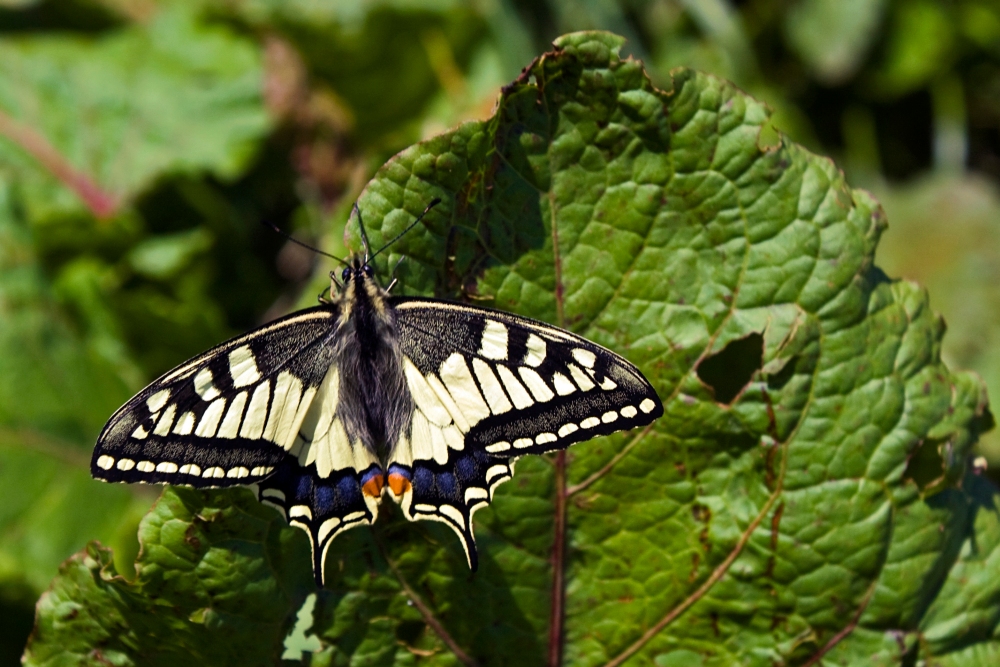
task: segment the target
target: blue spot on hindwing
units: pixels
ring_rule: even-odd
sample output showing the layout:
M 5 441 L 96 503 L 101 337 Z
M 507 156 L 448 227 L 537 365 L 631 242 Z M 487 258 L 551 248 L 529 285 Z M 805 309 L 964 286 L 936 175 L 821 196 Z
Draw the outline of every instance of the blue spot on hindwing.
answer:
M 458 489 L 455 477 L 453 474 L 446 472 L 437 475 L 437 483 L 440 493 L 444 496 L 450 498 L 455 498 L 458 494 Z
M 428 493 L 432 491 L 434 486 L 434 475 L 429 469 L 422 467 L 417 467 L 412 478 L 412 482 L 415 492 L 420 493 Z
M 471 457 L 465 456 L 458 459 L 455 464 L 455 473 L 459 480 L 464 483 L 474 480 L 477 470 L 477 466 Z
M 360 484 L 362 487 L 368 482 L 372 479 L 376 477 L 382 477 L 384 474 L 381 468 L 377 464 L 372 466 L 364 473 L 362 475 L 360 479 Z
M 312 494 L 313 482 L 311 476 L 306 474 L 300 476 L 295 489 L 295 499 L 299 502 L 307 502 Z
M 336 486 L 340 501 L 346 505 L 363 502 L 360 486 L 356 478 L 349 475 L 342 478 L 338 481 Z
M 413 480 L 413 476 L 409 468 L 403 466 L 398 464 L 393 463 L 388 466 L 387 475 L 397 474 L 402 476 L 409 480 Z
M 335 510 L 336 493 L 334 487 L 327 485 L 318 485 L 315 490 L 315 507 L 322 516 Z

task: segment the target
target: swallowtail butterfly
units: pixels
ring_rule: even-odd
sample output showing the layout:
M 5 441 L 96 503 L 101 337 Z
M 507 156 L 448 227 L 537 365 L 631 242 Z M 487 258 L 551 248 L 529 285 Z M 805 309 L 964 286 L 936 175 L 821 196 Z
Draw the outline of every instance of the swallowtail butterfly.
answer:
M 556 450 L 593 437 L 648 424 L 664 412 L 657 394 L 635 366 L 611 351 L 560 328 L 509 313 L 436 299 L 391 296 L 376 282 L 363 226 L 366 255 L 346 262 L 339 283 L 331 272 L 331 298 L 219 345 L 164 374 L 121 407 L 103 428 L 92 458 L 92 476 L 108 482 L 168 483 L 202 488 L 252 484 L 260 501 L 273 506 L 310 536 L 316 584 L 323 586 L 325 556 L 333 538 L 346 529 L 375 521 L 383 494 L 398 502 L 408 520 L 440 520 L 457 533 L 473 570 L 477 568 L 472 513 L 490 502 L 498 485 L 511 478 L 518 457 Z

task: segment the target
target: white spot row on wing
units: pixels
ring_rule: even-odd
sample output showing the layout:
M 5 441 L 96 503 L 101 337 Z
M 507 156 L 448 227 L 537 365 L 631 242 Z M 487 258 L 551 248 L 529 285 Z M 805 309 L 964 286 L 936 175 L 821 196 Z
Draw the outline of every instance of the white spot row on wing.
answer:
M 252 475 L 256 477 L 268 475 L 274 470 L 274 466 L 258 466 L 251 469 L 241 466 L 232 467 L 228 471 L 220 467 L 209 467 L 203 471 L 199 465 L 189 463 L 181 464 L 170 461 L 162 461 L 157 463 L 147 460 L 141 460 L 137 462 L 133 459 L 125 457 L 117 459 L 109 455 L 101 455 L 97 461 L 97 466 L 105 470 L 109 470 L 113 467 L 124 472 L 134 469 L 144 473 L 157 472 L 171 474 L 178 473 L 195 477 L 212 478 L 244 478 Z
M 558 435 L 548 432 L 536 435 L 533 440 L 529 438 L 518 438 L 512 443 L 505 441 L 500 441 L 486 446 L 485 450 L 490 453 L 498 453 L 512 449 L 522 449 L 555 442 L 560 438 L 565 438 L 580 430 L 580 428 L 591 429 L 602 423 L 612 423 L 618 419 L 619 414 L 628 419 L 633 418 L 639 413 L 633 405 L 622 407 L 619 412 L 607 411 L 599 418 L 595 416 L 584 418 L 578 426 L 572 422 L 562 425 L 558 430 Z M 647 397 L 639 406 L 647 414 L 655 408 L 655 403 Z

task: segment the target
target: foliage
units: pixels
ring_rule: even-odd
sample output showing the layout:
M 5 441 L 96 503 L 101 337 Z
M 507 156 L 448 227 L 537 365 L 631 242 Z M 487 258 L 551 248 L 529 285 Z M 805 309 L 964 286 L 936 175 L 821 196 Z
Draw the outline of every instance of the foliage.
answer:
M 544 457 L 521 461 L 517 477 L 478 518 L 483 568 L 471 576 L 446 527 L 407 524 L 401 517 L 338 538 L 330 552 L 333 577 L 317 600 L 311 632 L 323 643 L 309 663 L 546 664 L 554 647 L 568 664 L 736 664 L 884 662 L 988 654 L 997 611 L 993 596 L 967 596 L 957 578 L 987 575 L 991 561 L 966 545 L 992 548 L 991 489 L 966 468 L 977 432 L 990 424 L 984 388 L 973 374 L 951 374 L 938 360 L 942 325 L 915 284 L 889 281 L 871 262 L 885 216 L 871 195 L 848 188 L 835 167 L 775 133 L 764 106 L 718 78 L 679 69 L 668 91 L 654 89 L 638 61 L 618 59 L 621 39 L 603 32 L 566 35 L 503 93 L 493 118 L 464 125 L 403 151 L 379 171 L 360 197 L 375 244 L 395 234 L 434 195 L 445 199 L 419 230 L 392 248 L 408 259 L 403 290 L 477 299 L 560 323 L 629 355 L 665 397 L 667 414 L 645 432 L 620 434 L 574 448 L 567 478 Z M 69 562 L 42 601 L 26 664 L 172 664 L 179 650 L 211 663 L 270 664 L 279 656 L 309 587 L 307 546 L 302 537 L 242 492 L 203 493 L 171 488 L 142 523 L 136 581 L 119 578 L 108 553 L 95 546 Z M 567 557 L 552 561 L 554 525 L 565 510 Z M 565 605 L 563 620 L 549 619 L 554 599 Z M 710 361 L 730 372 L 710 372 Z
M 745 434 L 760 435 L 761 386 L 777 407 L 793 379 L 814 329 L 784 311 L 767 321 L 735 318 L 719 329 L 713 300 L 738 283 L 737 299 L 773 291 L 749 311 L 802 302 L 787 295 L 806 273 L 800 240 L 747 243 L 745 258 L 767 250 L 767 271 L 737 280 L 726 271 L 736 236 L 650 237 L 613 245 L 589 227 L 576 236 L 585 209 L 551 207 L 568 183 L 622 185 L 614 160 L 587 173 L 545 169 L 545 156 L 570 154 L 589 134 L 563 139 L 567 127 L 534 128 L 525 164 L 485 165 L 482 145 L 508 150 L 518 122 L 535 118 L 517 101 L 534 93 L 524 79 L 505 97 L 507 114 L 490 120 L 497 92 L 558 34 L 591 27 L 616 30 L 662 90 L 710 90 L 756 110 L 743 127 L 764 127 L 760 146 L 796 158 L 751 182 L 736 181 L 733 192 L 760 193 L 786 206 L 795 200 L 784 179 L 812 173 L 860 213 L 871 201 L 845 186 L 836 170 L 775 134 L 762 105 L 698 74 L 669 75 L 680 64 L 726 77 L 775 109 L 772 125 L 847 168 L 851 182 L 875 189 L 892 222 L 877 259 L 890 276 L 915 277 L 931 286 L 932 305 L 946 314 L 951 333 L 943 339 L 922 297 L 904 283 L 880 283 L 870 257 L 884 218 L 863 234 L 847 223 L 823 220 L 838 238 L 862 244 L 848 253 L 870 283 L 852 286 L 883 308 L 865 318 L 873 339 L 903 336 L 883 328 L 899 311 L 914 318 L 904 331 L 924 334 L 931 358 L 980 371 L 993 391 L 1000 387 L 992 346 L 997 283 L 989 244 L 999 200 L 993 183 L 965 174 L 966 164 L 996 178 L 1000 126 L 1000 10 L 990 0 L 750 0 L 680 0 L 319 3 L 263 0 L 0 0 L 0 508 L 0 665 L 17 662 L 32 622 L 34 602 L 67 557 L 76 552 L 47 600 L 70 606 L 82 587 L 99 600 L 122 594 L 119 616 L 133 624 L 119 658 L 138 650 L 150 592 L 173 599 L 180 611 L 170 640 L 196 645 L 206 628 L 258 628 L 251 638 L 276 652 L 299 614 L 298 637 L 312 619 L 292 564 L 281 596 L 259 588 L 252 594 L 274 606 L 273 616 L 222 618 L 198 609 L 232 609 L 215 597 L 180 601 L 181 589 L 155 584 L 150 521 L 170 515 L 184 527 L 203 509 L 224 524 L 241 511 L 285 541 L 276 546 L 246 535 L 235 541 L 203 524 L 205 551 L 185 551 L 190 565 L 209 552 L 245 555 L 237 575 L 278 571 L 253 562 L 261 554 L 301 551 L 297 536 L 242 496 L 169 494 L 146 519 L 140 580 L 126 586 L 137 550 L 136 527 L 158 490 L 98 485 L 85 470 L 96 434 L 109 414 L 146 380 L 229 335 L 315 299 L 325 277 L 313 256 L 279 240 L 258 223 L 270 221 L 339 254 L 347 209 L 376 168 L 397 151 L 472 118 L 486 124 L 461 127 L 403 155 L 373 181 L 361 202 L 373 225 L 394 228 L 432 192 L 445 187 L 455 235 L 446 237 L 444 217 L 396 248 L 406 289 L 456 297 L 492 297 L 495 304 L 565 324 L 644 362 L 669 394 L 684 374 L 703 394 L 680 388 L 667 436 L 633 447 L 615 475 L 574 494 L 570 503 L 567 663 L 583 645 L 590 568 L 608 561 L 598 545 L 618 534 L 630 547 L 646 539 L 642 525 L 613 534 L 616 519 L 663 515 L 671 534 L 657 537 L 664 575 L 629 581 L 612 568 L 599 570 L 619 602 L 597 609 L 629 609 L 620 630 L 606 619 L 598 638 L 653 625 L 677 596 L 694 591 L 773 490 Z M 967 440 L 956 439 L 941 480 L 937 430 L 903 474 L 923 487 L 926 504 L 898 477 L 879 478 L 897 518 L 947 527 L 946 537 L 901 543 L 911 524 L 894 523 L 883 565 L 844 574 L 826 563 L 811 580 L 850 582 L 825 619 L 786 611 L 808 598 L 786 581 L 758 608 L 759 573 L 811 566 L 793 557 L 817 540 L 803 527 L 785 530 L 794 514 L 788 478 L 770 508 L 784 507 L 772 547 L 767 514 L 719 583 L 656 640 L 684 642 L 657 655 L 658 665 L 685 664 L 729 637 L 718 656 L 813 653 L 836 628 L 855 630 L 825 660 L 919 648 L 949 664 L 990 663 L 993 490 L 971 472 L 956 490 Z M 454 659 L 407 598 L 386 556 L 473 656 L 499 641 L 542 656 L 546 651 L 552 487 L 546 463 L 524 461 L 492 511 L 477 515 L 484 552 L 514 555 L 477 584 L 465 580 L 448 533 L 390 522 L 338 538 L 346 570 L 336 590 L 316 598 L 315 664 L 388 651 L 402 661 Z M 607 233 L 626 240 L 657 205 L 682 220 L 715 221 L 710 179 L 661 204 L 649 200 L 625 220 L 606 214 Z M 598 319 L 593 315 L 631 257 L 652 263 L 637 271 L 656 286 L 659 306 L 642 307 L 620 293 Z M 550 222 L 570 230 L 564 242 L 599 255 L 563 257 L 564 313 L 554 306 Z M 806 483 L 799 506 L 856 512 L 875 503 L 860 486 L 854 501 Z M 587 444 L 573 452 L 569 484 L 581 482 L 619 441 Z M 644 355 L 655 311 L 674 348 L 656 364 Z M 90 630 L 56 624 L 68 651 L 85 651 Z M 470 585 L 497 608 L 484 612 L 453 597 Z M 694 144 L 643 149 L 670 160 L 698 154 Z M 882 573 L 857 627 L 858 587 Z M 834 562 L 839 537 L 826 537 L 809 555 Z M 843 484 L 849 450 L 821 468 Z M 471 638 L 473 612 L 504 620 Z M 738 580 L 752 602 L 712 597 Z M 956 582 L 979 576 L 981 595 L 965 600 Z M 443 176 L 457 156 L 480 178 Z M 925 590 L 908 596 L 898 586 L 929 572 Z M 982 454 L 1000 463 L 1000 439 L 989 433 Z M 966 428 L 970 420 L 957 413 L 936 429 Z M 705 387 L 734 402 L 728 411 L 712 403 Z M 962 549 L 935 603 L 934 585 Z M 631 99 L 629 123 L 641 124 L 642 102 Z M 205 578 L 231 594 L 241 583 Z M 830 514 L 800 508 L 822 527 Z M 888 181 L 935 170 L 909 185 Z M 903 563 L 892 580 L 889 553 Z M 647 461 L 644 446 L 668 451 Z M 831 307 L 809 313 L 826 323 Z M 898 606 L 897 619 L 873 611 Z M 698 348 L 708 355 L 692 374 Z M 719 331 L 709 350 L 703 332 Z

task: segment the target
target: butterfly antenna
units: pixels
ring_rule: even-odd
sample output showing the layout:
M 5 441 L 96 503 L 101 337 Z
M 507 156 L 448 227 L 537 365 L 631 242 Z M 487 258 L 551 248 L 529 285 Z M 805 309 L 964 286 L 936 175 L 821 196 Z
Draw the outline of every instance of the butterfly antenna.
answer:
M 288 240 L 317 254 L 331 258 L 350 268 L 350 264 L 342 259 L 318 249 L 295 238 L 272 223 L 267 221 L 262 221 L 263 224 Z
M 367 264 L 370 258 L 370 245 L 365 228 L 364 227 L 361 213 L 356 201 L 353 207 L 353 211 L 358 218 L 360 231 L 365 250 L 365 263 Z
M 373 258 L 398 240 L 416 226 L 425 216 L 431 209 L 441 202 L 441 198 L 434 198 L 427 206 L 421 214 L 408 226 L 391 240 L 385 244 L 371 256 Z

